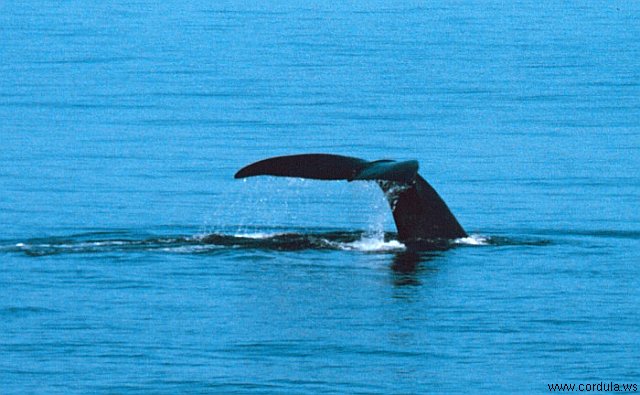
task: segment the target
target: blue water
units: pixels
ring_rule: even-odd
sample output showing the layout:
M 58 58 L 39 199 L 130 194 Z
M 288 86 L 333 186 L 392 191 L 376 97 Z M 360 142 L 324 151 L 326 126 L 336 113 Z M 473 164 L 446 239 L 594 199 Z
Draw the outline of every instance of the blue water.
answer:
M 190 1 L 142 2 L 0 2 L 0 383 L 1 393 L 545 393 L 549 382 L 640 382 L 640 267 L 640 2 L 402 2 L 251 3 Z M 396 240 L 394 224 L 382 193 L 373 184 L 266 178 L 233 180 L 236 169 L 271 155 L 323 152 L 373 159 L 418 159 L 422 174 L 437 189 L 472 237 L 441 251 L 413 253 Z

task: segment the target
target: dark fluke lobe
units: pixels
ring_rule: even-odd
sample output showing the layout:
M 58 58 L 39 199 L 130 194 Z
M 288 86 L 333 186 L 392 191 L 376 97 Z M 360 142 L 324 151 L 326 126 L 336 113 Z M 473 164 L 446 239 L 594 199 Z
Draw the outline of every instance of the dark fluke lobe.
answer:
M 235 178 L 242 178 L 263 175 L 306 178 L 324 180 L 365 180 L 377 182 L 384 192 L 392 210 L 400 241 L 407 242 L 429 239 L 453 239 L 468 236 L 445 203 L 431 185 L 418 174 L 418 162 L 414 160 L 401 162 L 390 160 L 367 161 L 359 158 L 327 154 L 302 154 L 269 158 L 251 164 L 241 169 L 235 174 Z

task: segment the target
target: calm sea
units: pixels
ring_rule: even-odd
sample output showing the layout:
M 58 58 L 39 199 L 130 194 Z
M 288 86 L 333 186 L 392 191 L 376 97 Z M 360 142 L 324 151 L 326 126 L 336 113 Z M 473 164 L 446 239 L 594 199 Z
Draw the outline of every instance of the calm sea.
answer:
M 623 1 L 561 2 L 524 1 L 380 2 L 259 2 L 143 1 L 4 1 L 0 7 L 0 393 L 545 393 L 551 383 L 640 383 L 640 3 Z M 322 152 L 376 159 L 419 159 L 421 174 L 435 186 L 472 237 L 444 251 L 413 253 L 395 240 L 395 227 L 382 193 L 373 184 L 266 178 L 233 180 L 237 168 L 270 155 Z

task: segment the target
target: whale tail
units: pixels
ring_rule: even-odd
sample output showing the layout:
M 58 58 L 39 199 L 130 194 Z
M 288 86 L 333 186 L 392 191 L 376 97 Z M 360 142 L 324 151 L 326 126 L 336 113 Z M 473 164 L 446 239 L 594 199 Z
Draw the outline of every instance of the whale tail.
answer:
M 377 182 L 383 191 L 390 205 L 400 241 L 408 242 L 427 239 L 452 239 L 468 236 L 464 230 L 441 197 L 437 193 L 433 187 L 417 173 L 419 165 L 415 160 L 401 162 L 390 160 L 367 161 L 359 158 L 327 154 L 303 154 L 269 158 L 251 164 L 240 169 L 233 177 L 242 178 L 263 175 L 306 178 L 324 180 L 344 180 L 351 181 L 364 180 Z

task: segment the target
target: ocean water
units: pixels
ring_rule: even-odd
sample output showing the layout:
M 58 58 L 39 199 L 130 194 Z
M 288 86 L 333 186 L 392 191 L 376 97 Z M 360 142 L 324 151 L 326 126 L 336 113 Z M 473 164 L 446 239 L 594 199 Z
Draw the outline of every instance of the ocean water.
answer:
M 539 393 L 553 383 L 640 383 L 640 206 L 640 3 L 634 2 L 376 2 L 251 3 L 190 1 L 142 2 L 0 2 L 0 386 L 1 393 Z M 387 203 L 375 184 L 270 178 L 233 180 L 236 169 L 267 156 L 318 151 L 374 159 L 419 159 L 421 174 L 436 188 L 472 237 L 454 242 L 446 250 L 414 252 L 398 241 Z

